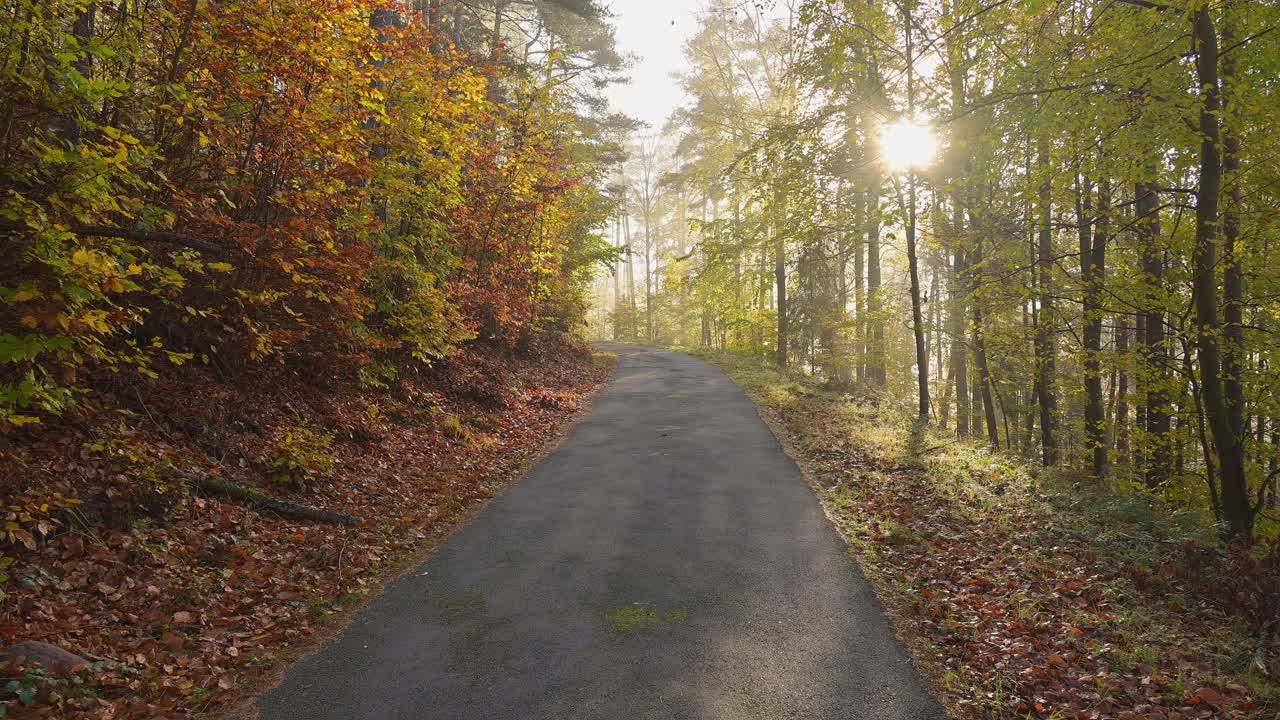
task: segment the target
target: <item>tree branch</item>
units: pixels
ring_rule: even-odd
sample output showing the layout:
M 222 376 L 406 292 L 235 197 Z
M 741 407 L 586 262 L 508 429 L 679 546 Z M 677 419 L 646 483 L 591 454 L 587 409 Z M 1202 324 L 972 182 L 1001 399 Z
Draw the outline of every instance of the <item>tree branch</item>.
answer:
M 89 236 L 108 237 L 143 242 L 176 245 L 209 252 L 225 251 L 225 248 L 210 242 L 170 232 L 141 230 L 94 225 L 70 224 L 69 231 L 76 235 Z M 4 220 L 0 220 L 0 231 L 17 233 L 31 232 L 32 228 L 23 223 Z

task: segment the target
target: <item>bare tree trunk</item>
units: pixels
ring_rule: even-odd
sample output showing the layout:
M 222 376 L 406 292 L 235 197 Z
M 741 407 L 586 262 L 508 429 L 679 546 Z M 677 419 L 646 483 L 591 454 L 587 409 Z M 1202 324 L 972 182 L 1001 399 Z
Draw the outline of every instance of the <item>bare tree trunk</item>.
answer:
M 494 5 L 494 13 L 492 26 L 490 47 L 491 53 L 496 57 L 502 43 L 502 30 L 504 19 L 503 15 L 509 0 L 495 0 Z
M 780 368 L 786 368 L 788 363 L 789 311 L 787 299 L 786 270 L 786 192 L 783 186 L 784 179 L 775 179 L 774 196 L 774 274 L 776 295 L 777 327 L 777 341 L 775 361 Z
M 916 180 L 914 169 L 908 169 L 908 203 L 906 222 L 907 250 L 918 386 L 918 416 L 921 422 L 928 422 L 930 411 L 929 380 L 929 360 L 925 343 L 920 280 L 916 236 L 917 229 Z M 901 7 L 903 15 L 905 38 L 908 118 L 914 121 L 914 76 L 913 23 L 909 4 L 903 3 Z
M 1084 387 L 1086 396 L 1085 419 L 1085 431 L 1088 447 L 1091 453 L 1091 469 L 1096 479 L 1105 476 L 1108 457 L 1101 371 L 1101 345 L 1103 312 L 1101 306 L 1101 294 L 1105 277 L 1105 255 L 1108 227 L 1107 215 L 1110 203 L 1109 181 L 1105 179 L 1098 184 L 1098 217 L 1096 224 L 1090 217 L 1093 213 L 1089 179 L 1077 176 L 1077 213 L 1079 226 L 1081 274 L 1083 289 L 1083 351 Z
M 77 16 L 72 27 L 72 35 L 76 40 L 78 55 L 72 66 L 80 76 L 87 81 L 91 79 L 93 72 L 93 59 L 88 47 L 93 38 L 95 30 L 96 3 L 89 3 Z M 84 131 L 79 113 L 88 111 L 87 107 L 72 107 L 67 110 L 66 114 L 60 116 L 56 134 L 69 146 L 78 146 L 83 139 Z
M 430 52 L 434 55 L 441 53 L 443 33 L 441 31 L 442 24 L 441 19 L 442 10 L 441 5 L 442 0 L 425 0 L 424 18 L 429 34 Z
M 957 434 L 963 437 L 969 435 L 970 409 L 968 379 L 968 352 L 965 329 L 967 324 L 965 313 L 967 288 L 963 280 L 966 256 L 962 248 L 957 247 L 954 253 L 953 270 L 950 284 L 951 306 L 948 311 L 948 318 L 952 337 L 950 357 L 955 386 L 957 405 L 957 415 L 956 426 Z M 961 221 L 961 214 L 958 206 L 955 214 L 957 229 Z
M 1037 390 L 1040 415 L 1042 464 L 1047 467 L 1056 465 L 1058 460 L 1056 390 L 1056 357 L 1053 267 L 1054 258 L 1051 219 L 1051 184 L 1048 141 L 1043 139 L 1038 143 L 1037 164 L 1041 179 L 1038 201 L 1038 250 L 1035 264 L 1038 272 L 1038 286 L 1039 309 L 1036 326 L 1035 343 Z
M 945 263 L 944 256 L 940 254 L 935 256 L 930 264 L 931 273 L 929 297 L 925 300 L 929 303 L 930 315 L 929 353 L 937 373 L 941 377 L 946 366 L 944 352 L 941 292 L 942 268 Z M 941 399 L 936 401 L 942 408 L 934 410 L 940 414 L 940 426 L 945 429 L 948 425 L 951 401 L 950 394 L 955 377 L 948 377 L 941 392 Z
M 869 211 L 867 217 L 867 297 L 868 321 L 870 328 L 869 346 L 867 356 L 867 374 L 872 386 L 878 389 L 884 389 L 887 383 L 886 364 L 884 341 L 884 326 L 882 312 L 880 246 L 881 218 L 879 209 L 881 178 L 875 176 L 869 184 L 867 196 Z
M 952 271 L 948 285 L 950 300 L 948 311 L 948 324 L 951 337 L 950 359 L 951 373 L 955 380 L 957 422 L 956 426 L 957 436 L 964 437 L 970 434 L 970 405 L 968 350 L 966 335 L 966 302 L 969 290 L 964 278 L 967 271 L 964 238 L 966 204 L 972 201 L 973 192 L 968 182 L 973 166 L 972 155 L 964 158 L 963 176 L 953 179 L 959 186 L 952 196 L 953 207 L 952 218 Z M 948 33 L 946 47 L 950 67 L 949 78 L 952 108 L 962 108 L 966 102 L 966 86 L 967 66 L 964 48 L 955 38 L 955 34 Z M 945 16 L 952 18 L 955 9 L 948 0 L 943 0 L 942 9 Z M 966 147 L 968 137 L 959 137 L 956 142 L 959 147 Z
M 863 235 L 860 230 L 853 230 L 849 232 L 853 244 L 854 304 L 855 321 L 854 326 L 854 375 L 857 385 L 861 386 L 865 382 L 866 356 L 866 333 L 867 329 L 866 304 L 864 285 L 865 261 Z M 866 193 L 858 193 L 858 208 L 854 218 L 861 221 L 866 215 Z
M 613 318 L 612 329 L 613 338 L 616 342 L 622 339 L 621 329 L 619 320 L 622 313 L 622 290 L 623 270 L 620 263 L 614 267 L 613 278 Z M 614 219 L 614 247 L 624 247 L 622 235 L 622 216 L 619 212 Z
M 651 342 L 656 340 L 655 328 L 653 315 L 654 267 L 655 261 L 651 229 L 651 218 L 647 208 L 645 213 L 644 242 L 646 319 L 646 339 Z
M 628 338 L 634 339 L 637 333 L 635 325 L 637 317 L 634 270 L 634 251 L 629 222 L 629 214 L 624 212 L 622 217 L 624 236 L 628 250 L 626 273 L 627 287 L 627 295 L 629 307 L 628 320 Z
M 1116 383 L 1116 404 L 1113 422 L 1115 452 L 1118 461 L 1125 464 L 1129 463 L 1129 434 L 1128 373 L 1126 359 L 1129 347 L 1129 328 L 1127 315 L 1120 315 L 1117 320 L 1117 326 L 1114 333 L 1115 350 L 1119 365 Z
M 1223 514 L 1227 523 L 1226 534 L 1233 538 L 1248 538 L 1252 531 L 1252 516 L 1243 459 L 1243 436 L 1232 432 L 1229 404 L 1224 389 L 1221 350 L 1218 337 L 1220 330 L 1216 275 L 1219 196 L 1221 190 L 1222 170 L 1218 146 L 1220 138 L 1219 113 L 1218 38 L 1209 7 L 1200 7 L 1193 17 L 1197 79 L 1201 90 L 1199 127 L 1201 138 L 1199 186 L 1197 190 L 1196 239 L 1192 265 L 1192 281 L 1196 320 L 1198 331 L 1197 348 L 1205 417 L 1218 458 Z
M 984 436 L 984 413 L 982 392 L 983 387 L 976 357 L 978 330 L 974 330 L 974 363 L 971 370 L 970 387 L 970 397 L 971 419 L 969 435 L 975 437 Z M 974 317 L 975 323 L 980 318 L 980 314 Z
M 1224 248 L 1223 293 L 1224 326 L 1223 377 L 1230 430 L 1234 438 L 1242 438 L 1246 432 L 1246 404 L 1243 375 L 1248 357 L 1244 341 L 1244 319 L 1243 315 L 1244 293 L 1243 248 L 1240 243 L 1241 218 L 1243 198 L 1241 186 L 1241 141 L 1238 131 L 1240 119 L 1239 103 L 1233 92 L 1236 80 L 1235 54 L 1221 55 L 1222 83 L 1228 94 L 1225 104 L 1227 110 L 1223 136 L 1223 170 L 1228 200 L 1222 214 L 1222 224 Z M 1230 0 L 1225 4 L 1222 42 L 1230 47 L 1235 41 L 1235 3 Z M 1259 427 L 1264 422 L 1260 416 Z
M 464 14 L 465 8 L 464 3 L 460 0 L 455 0 L 453 8 L 453 16 L 452 39 L 456 47 L 462 50 L 464 41 Z
M 832 319 L 835 323 L 828 323 L 833 340 L 829 350 L 832 354 L 836 383 L 841 387 L 848 387 L 853 380 L 853 367 L 856 357 L 847 327 L 850 290 L 848 277 L 851 248 L 859 243 L 857 234 L 849 230 L 848 214 L 849 198 L 844 181 L 840 180 L 837 185 L 836 204 L 836 217 L 840 228 L 836 234 L 837 240 L 835 269 L 836 300 Z M 839 328 L 831 326 L 837 322 Z
M 971 302 L 974 322 L 973 333 L 974 352 L 978 373 L 978 384 L 981 395 L 981 401 L 989 444 L 994 450 L 999 448 L 999 433 L 991 387 L 992 382 L 985 345 L 982 306 L 978 299 L 974 298 Z M 981 267 L 983 254 L 982 241 L 978 239 L 973 250 L 971 267 Z

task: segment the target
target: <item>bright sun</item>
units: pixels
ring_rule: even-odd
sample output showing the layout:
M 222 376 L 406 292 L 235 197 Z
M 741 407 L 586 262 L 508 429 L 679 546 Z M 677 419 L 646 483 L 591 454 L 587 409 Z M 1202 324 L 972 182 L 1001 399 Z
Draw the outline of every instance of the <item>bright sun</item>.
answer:
M 883 128 L 881 137 L 882 157 L 890 169 L 899 171 L 926 166 L 933 160 L 937 149 L 937 142 L 929 126 L 904 118 Z

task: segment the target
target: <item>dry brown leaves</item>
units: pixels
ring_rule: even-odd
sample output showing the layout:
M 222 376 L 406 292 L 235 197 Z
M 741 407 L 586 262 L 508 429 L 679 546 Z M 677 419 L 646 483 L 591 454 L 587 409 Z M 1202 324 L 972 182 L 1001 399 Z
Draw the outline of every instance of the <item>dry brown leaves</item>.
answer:
M 900 466 L 876 456 L 848 435 L 848 427 L 832 421 L 834 407 L 830 398 L 805 396 L 766 408 L 799 451 L 826 504 L 850 540 L 861 563 L 890 607 L 919 664 L 931 675 L 947 706 L 960 718 L 1068 718 L 1074 720 L 1274 717 L 1280 708 L 1258 704 L 1245 686 L 1226 680 L 1229 671 L 1203 652 L 1205 638 L 1230 622 L 1206 604 L 1172 605 L 1166 596 L 1138 592 L 1131 581 L 1133 568 L 1098 554 L 1076 533 L 1059 525 L 1040 508 L 1019 505 L 1014 499 L 1000 504 L 998 510 L 972 507 L 964 495 L 944 492 L 921 468 Z M 1159 617 L 1159 642 L 1135 647 L 1129 626 L 1134 616 Z
M 560 349 L 513 369 L 504 407 L 471 399 L 457 385 L 412 384 L 391 410 L 371 419 L 367 403 L 356 397 L 309 397 L 303 384 L 292 388 L 291 408 L 322 406 L 325 427 L 360 428 L 366 442 L 339 442 L 337 472 L 291 499 L 365 518 L 360 526 L 349 528 L 277 518 L 215 498 L 188 497 L 163 518 L 117 533 L 100 526 L 69 527 L 32 551 L 19 551 L 0 618 L 0 644 L 36 639 L 56 644 L 95 662 L 79 687 L 64 683 L 53 687 L 63 698 L 49 697 L 48 688 L 28 706 L 11 699 L 5 702 L 10 717 L 105 718 L 185 717 L 224 709 L 282 658 L 281 650 L 301 642 L 396 570 L 397 563 L 418 555 L 474 508 L 496 494 L 554 439 L 590 393 L 603 384 L 609 370 L 581 349 Z M 76 475 L 78 462 L 60 451 L 73 443 L 48 442 L 24 456 L 24 467 Z M 247 463 L 212 464 L 204 453 L 191 453 L 204 461 L 201 469 L 284 496 Z M 175 444 L 169 408 L 150 407 L 164 431 L 153 440 Z M 463 436 L 440 432 L 440 417 L 457 417 L 468 430 Z M 273 405 L 266 402 L 240 414 L 270 420 Z M 176 408 L 200 397 L 174 398 Z

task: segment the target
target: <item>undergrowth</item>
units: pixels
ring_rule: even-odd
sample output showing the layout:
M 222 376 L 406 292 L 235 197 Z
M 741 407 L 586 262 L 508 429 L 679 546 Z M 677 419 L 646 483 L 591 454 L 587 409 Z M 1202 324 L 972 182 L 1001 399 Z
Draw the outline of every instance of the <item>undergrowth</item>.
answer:
M 1280 708 L 1280 687 L 1274 680 L 1275 663 L 1258 662 L 1258 625 L 1270 613 L 1267 559 L 1257 552 L 1243 560 L 1218 544 L 1215 528 L 1198 513 L 1176 512 L 1149 494 L 1039 467 L 1023 458 L 915 421 L 909 408 L 884 398 L 863 398 L 829 390 L 799 374 L 783 373 L 751 357 L 685 349 L 718 365 L 753 399 L 810 478 L 824 506 L 891 614 L 903 640 L 951 712 L 959 718 L 1105 718 L 1273 717 Z

